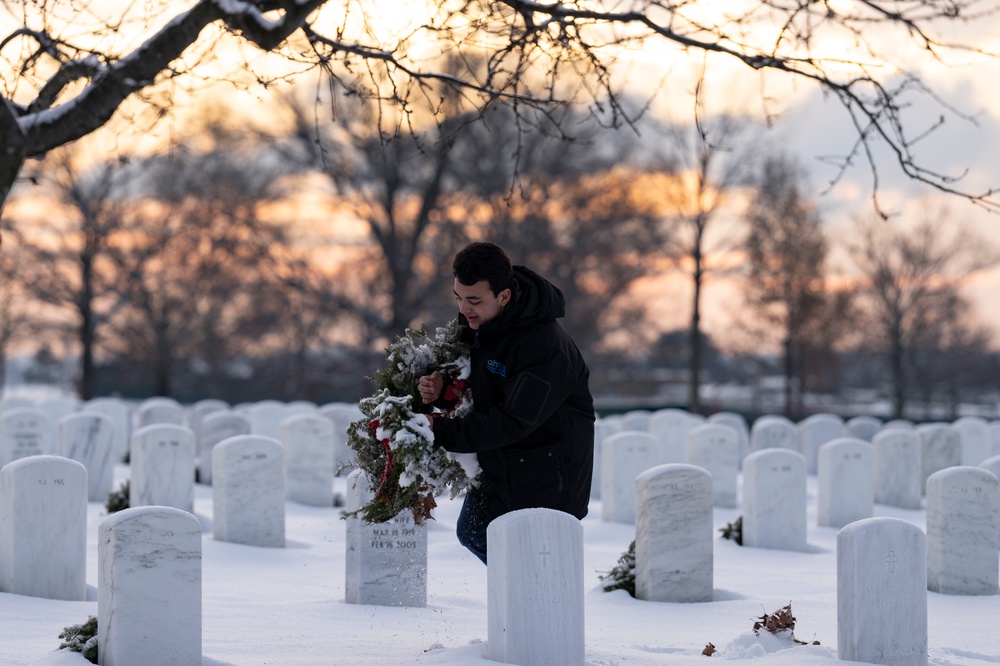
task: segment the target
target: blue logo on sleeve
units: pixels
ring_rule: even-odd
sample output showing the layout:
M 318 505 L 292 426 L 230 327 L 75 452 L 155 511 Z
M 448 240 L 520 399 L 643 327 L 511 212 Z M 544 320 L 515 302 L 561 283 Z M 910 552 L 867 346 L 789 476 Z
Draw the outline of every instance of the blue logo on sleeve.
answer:
M 506 377 L 507 373 L 507 369 L 505 365 L 499 361 L 493 360 L 488 360 L 486 364 L 489 371 L 493 373 L 498 374 L 503 377 Z

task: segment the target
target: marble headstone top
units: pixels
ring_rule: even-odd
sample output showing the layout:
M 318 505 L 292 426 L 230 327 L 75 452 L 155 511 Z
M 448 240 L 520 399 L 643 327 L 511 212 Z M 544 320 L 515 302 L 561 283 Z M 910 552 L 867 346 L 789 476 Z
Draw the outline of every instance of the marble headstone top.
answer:
M 98 585 L 98 649 L 102 666 L 171 666 L 202 663 L 202 536 L 199 520 L 189 513 L 170 507 L 147 506 L 126 509 L 110 515 L 100 525 L 98 531 L 99 580 Z
M 926 575 L 926 546 L 924 534 L 916 525 L 900 519 L 878 517 L 857 521 L 841 529 L 837 537 L 837 600 L 838 656 L 840 660 L 899 666 L 925 666 L 927 662 L 928 629 Z
M 87 472 L 82 463 L 59 456 L 43 455 L 21 458 L 6 465 L 0 471 L 0 592 L 62 600 L 83 601 L 86 597 Z
M 583 566 L 583 529 L 579 521 L 569 514 L 549 509 L 537 508 L 510 512 L 492 521 L 487 530 L 488 556 L 487 578 L 488 658 L 502 663 L 523 664 L 581 665 L 585 662 L 584 585 Z

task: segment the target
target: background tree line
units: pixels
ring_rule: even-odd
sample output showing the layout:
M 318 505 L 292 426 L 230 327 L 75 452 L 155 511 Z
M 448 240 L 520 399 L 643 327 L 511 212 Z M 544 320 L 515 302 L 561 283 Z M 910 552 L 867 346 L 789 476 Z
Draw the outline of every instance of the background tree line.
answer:
M 996 262 L 984 243 L 936 224 L 949 212 L 931 211 L 914 226 L 884 220 L 858 221 L 851 239 L 827 239 L 820 213 L 793 157 L 764 150 L 761 127 L 739 116 L 702 116 L 696 126 L 649 121 L 640 132 L 609 132 L 591 115 L 491 108 L 468 114 L 455 102 L 444 121 L 385 135 L 378 108 L 354 97 L 339 100 L 340 118 L 317 116 L 319 106 L 288 96 L 281 131 L 227 124 L 228 109 L 208 107 L 169 151 L 150 157 L 88 162 L 85 143 L 53 152 L 28 174 L 37 187 L 18 189 L 4 221 L 4 251 L 0 257 L 0 354 L 28 342 L 78 355 L 77 387 L 82 398 L 114 392 L 130 396 L 169 395 L 185 401 L 217 396 L 233 402 L 262 399 L 354 400 L 368 393 L 386 342 L 409 326 L 440 325 L 455 315 L 450 296 L 450 258 L 466 242 L 487 237 L 504 245 L 515 259 L 551 278 L 568 296 L 567 326 L 592 362 L 595 393 L 639 395 L 656 390 L 652 369 L 682 369 L 688 386 L 685 407 L 705 411 L 700 389 L 706 381 L 748 383 L 763 373 L 782 376 L 783 410 L 793 417 L 809 411 L 808 395 L 868 386 L 891 402 L 895 416 L 907 415 L 916 402 L 957 404 L 996 389 L 996 354 L 960 289 L 968 276 Z M 701 299 L 706 283 L 717 278 L 737 281 L 743 291 L 732 321 L 754 353 L 742 353 L 732 339 L 710 340 L 701 328 Z M 661 304 L 642 295 L 641 282 L 666 272 L 680 273 L 691 285 L 689 326 L 685 332 L 663 331 Z M 830 246 L 846 240 L 854 277 L 850 284 L 831 280 Z

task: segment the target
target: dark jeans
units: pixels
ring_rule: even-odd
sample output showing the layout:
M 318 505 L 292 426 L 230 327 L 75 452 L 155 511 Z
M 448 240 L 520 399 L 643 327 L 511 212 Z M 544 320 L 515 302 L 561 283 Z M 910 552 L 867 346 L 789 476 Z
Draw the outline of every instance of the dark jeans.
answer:
M 459 543 L 468 549 L 485 564 L 487 563 L 487 528 L 492 519 L 488 511 L 485 498 L 475 489 L 470 489 L 467 494 L 456 525 L 456 532 Z

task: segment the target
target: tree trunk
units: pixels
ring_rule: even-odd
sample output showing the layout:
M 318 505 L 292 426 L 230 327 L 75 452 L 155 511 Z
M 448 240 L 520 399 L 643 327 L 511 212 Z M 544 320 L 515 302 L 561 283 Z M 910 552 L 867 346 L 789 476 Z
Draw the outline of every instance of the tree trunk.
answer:
M 95 320 L 93 308 L 94 293 L 93 280 L 93 257 L 96 253 L 94 235 L 88 232 L 85 251 L 81 259 L 81 291 L 79 304 L 81 357 L 80 379 L 78 389 L 79 395 L 82 400 L 89 400 L 94 397 L 94 362 Z
M 903 346 L 900 331 L 894 331 L 890 343 L 890 367 L 893 396 L 893 419 L 904 419 L 906 396 L 906 381 L 903 358 Z
M 171 374 L 173 363 L 172 354 L 166 330 L 166 325 L 161 323 L 157 328 L 156 335 L 157 357 L 155 371 L 155 381 L 154 396 L 171 397 Z
M 82 400 L 91 400 L 94 396 L 94 360 L 93 356 L 94 338 L 93 312 L 88 300 L 81 311 L 80 335 L 81 349 L 81 374 L 78 388 L 79 396 Z
M 794 415 L 793 402 L 793 384 L 795 376 L 794 369 L 794 355 L 793 342 L 791 336 L 787 336 L 783 343 L 784 399 L 784 415 L 791 419 Z
M 700 300 L 703 276 L 702 260 L 699 237 L 698 246 L 693 254 L 695 266 L 693 276 L 693 293 L 692 312 L 689 339 L 690 352 L 689 403 L 689 411 L 693 414 L 700 413 L 700 393 L 702 353 L 700 327 Z
M 10 103 L 7 99 L 0 98 L 0 155 L 0 213 L 3 208 L 19 173 L 26 159 L 26 140 L 19 126 L 15 112 Z M 0 244 L 2 244 L 2 235 L 0 235 Z

